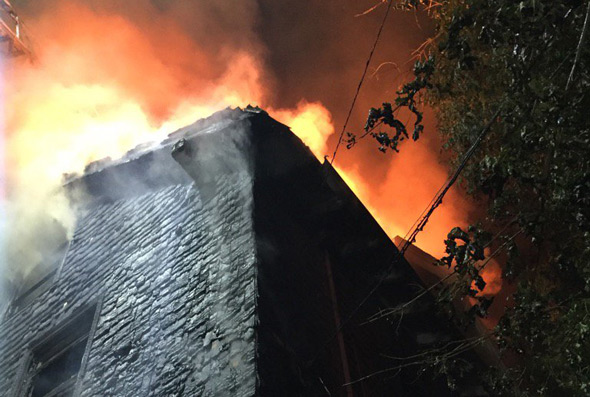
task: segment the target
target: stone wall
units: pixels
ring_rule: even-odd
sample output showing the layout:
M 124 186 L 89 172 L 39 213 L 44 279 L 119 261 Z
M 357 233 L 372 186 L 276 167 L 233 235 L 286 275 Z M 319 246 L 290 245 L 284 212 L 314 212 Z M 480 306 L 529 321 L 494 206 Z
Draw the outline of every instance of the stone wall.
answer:
M 86 351 L 87 359 L 77 386 L 82 396 L 176 395 L 237 396 L 254 394 L 256 378 L 254 333 L 256 300 L 255 249 L 250 201 L 244 199 L 251 188 L 251 178 L 243 174 L 239 178 L 223 176 L 216 181 L 219 194 L 214 202 L 203 203 L 194 185 L 170 186 L 141 196 L 93 206 L 81 217 L 60 273 L 51 288 L 28 306 L 10 314 L 1 325 L 0 396 L 15 396 L 20 383 L 27 384 L 26 370 L 32 344 L 89 303 L 98 302 L 99 315 Z

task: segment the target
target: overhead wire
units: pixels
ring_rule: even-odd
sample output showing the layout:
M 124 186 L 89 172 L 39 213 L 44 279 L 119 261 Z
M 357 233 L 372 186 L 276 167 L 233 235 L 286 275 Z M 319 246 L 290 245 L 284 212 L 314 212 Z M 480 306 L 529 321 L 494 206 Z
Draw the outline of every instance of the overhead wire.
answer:
M 383 284 L 395 266 L 415 240 L 417 235 L 422 231 L 428 222 L 431 216 L 442 202 L 446 194 L 454 184 L 472 156 L 487 134 L 498 117 L 504 105 L 505 101 L 501 103 L 465 154 L 452 175 L 439 190 L 433 199 L 429 208 L 419 218 L 408 237 L 394 255 L 389 266 L 377 282 L 359 303 L 340 324 L 335 333 L 326 343 L 328 343 L 336 337 L 350 322 L 358 312 L 365 304 Z
M 404 242 L 392 256 L 391 262 L 387 270 L 374 286 L 340 324 L 332 337 L 328 339 L 324 345 L 326 345 L 330 342 L 347 326 L 357 313 L 364 305 L 383 284 L 399 260 L 416 240 L 417 235 L 423 230 L 431 216 L 442 202 L 446 194 L 454 184 L 470 159 L 496 121 L 503 108 L 507 102 L 506 98 L 499 103 L 498 107 L 464 155 L 461 161 L 451 176 L 441 187 L 434 196 L 426 210 L 423 211 L 404 238 Z M 332 164 L 339 148 L 344 133 L 357 96 L 364 77 L 363 75 L 344 126 L 330 164 Z M 529 71 L 536 62 L 533 62 L 528 69 Z M 366 135 L 371 132 L 368 131 L 364 134 Z
M 368 69 L 376 49 L 385 25 L 387 19 L 393 4 L 393 0 L 389 0 L 387 8 L 383 19 L 365 65 L 361 78 L 359 82 L 346 118 L 342 129 L 336 146 L 332 156 L 330 160 L 330 166 L 334 163 L 337 153 L 341 145 L 343 138 L 345 132 L 347 127 L 359 94 L 362 86 L 364 82 Z
M 404 238 L 404 242 L 390 260 L 390 264 L 387 270 L 359 303 L 340 324 L 334 334 L 327 342 L 332 340 L 347 326 L 357 313 L 383 284 L 399 260 L 416 240 L 417 235 L 424 229 L 434 211 L 440 206 L 447 192 L 454 184 L 477 148 L 497 118 L 502 108 L 504 103 L 502 102 L 466 153 L 453 174 L 447 180 L 436 193 L 433 198 L 425 209 L 416 220 Z M 343 140 L 344 135 L 364 81 L 370 64 L 376 49 L 394 0 L 389 0 L 386 11 L 371 50 L 348 112 L 335 149 L 329 163 L 332 166 Z

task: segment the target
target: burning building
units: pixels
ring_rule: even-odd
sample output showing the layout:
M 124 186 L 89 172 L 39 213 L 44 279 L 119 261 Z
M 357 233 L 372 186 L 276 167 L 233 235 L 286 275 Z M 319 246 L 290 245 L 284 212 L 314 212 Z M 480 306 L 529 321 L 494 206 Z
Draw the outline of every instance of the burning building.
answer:
M 158 145 L 136 147 L 120 160 L 102 160 L 89 165 L 82 176 L 70 178 L 65 187 L 72 196 L 82 193 L 74 236 L 17 292 L 1 322 L 0 396 L 172 396 L 327 395 L 337 396 L 402 395 L 406 396 L 453 395 L 442 379 L 409 367 L 371 377 L 367 376 L 396 365 L 390 357 L 409 357 L 421 349 L 448 342 L 454 333 L 436 317 L 427 295 L 405 312 L 402 320 L 367 323 L 366 319 L 380 309 L 410 301 L 421 287 L 419 279 L 405 260 L 397 258 L 395 246 L 327 161 L 322 165 L 291 131 L 259 109 L 225 110 L 175 132 Z M 397 262 L 385 280 L 381 280 L 395 257 Z

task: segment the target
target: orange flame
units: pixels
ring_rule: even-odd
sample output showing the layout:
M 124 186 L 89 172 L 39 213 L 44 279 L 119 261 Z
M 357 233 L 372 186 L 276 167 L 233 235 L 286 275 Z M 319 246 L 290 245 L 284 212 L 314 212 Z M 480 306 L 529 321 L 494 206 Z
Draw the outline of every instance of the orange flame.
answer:
M 321 103 L 301 101 L 295 109 L 274 109 L 269 102 L 272 80 L 260 61 L 263 51 L 254 39 L 248 45 L 214 44 L 197 40 L 178 26 L 175 19 L 183 17 L 182 7 L 173 14 L 159 13 L 149 1 L 138 1 L 132 12 L 140 15 L 138 20 L 103 9 L 95 10 L 79 1 L 58 1 L 36 19 L 28 19 L 35 41 L 36 61 L 32 63 L 22 61 L 7 63 L 4 76 L 6 159 L 9 184 L 16 189 L 24 181 L 39 181 L 34 195 L 43 196 L 43 184 L 51 188 L 58 186 L 63 172 L 80 172 L 88 162 L 108 156 L 118 157 L 136 144 L 161 139 L 163 135 L 227 106 L 243 106 L 249 103 L 262 105 L 273 116 L 291 127 L 320 160 L 328 152 L 327 139 L 334 131 L 330 112 Z M 353 160 L 339 169 L 344 178 L 392 238 L 404 235 L 445 180 L 446 172 L 434 152 L 435 143 L 405 144 L 401 153 L 391 156 L 390 168 L 378 183 L 371 182 L 355 163 L 377 161 L 378 153 L 369 157 L 352 151 Z M 432 217 L 427 230 L 418 237 L 417 245 L 436 256 L 443 253 L 443 237 L 454 226 L 464 226 L 469 205 L 455 192 Z M 215 30 L 206 16 L 193 22 Z M 250 19 L 247 6 L 235 5 L 243 11 L 245 21 Z M 238 27 L 242 20 L 232 21 Z
M 270 112 L 273 117 L 289 126 L 292 130 L 310 149 L 318 159 L 322 160 L 328 149 L 327 144 L 327 139 L 334 131 L 330 112 L 324 106 L 319 103 L 310 103 L 303 101 L 298 104 L 297 109 L 291 110 L 278 110 Z
M 14 183 L 31 178 L 47 180 L 57 183 L 64 172 L 80 172 L 88 162 L 108 156 L 116 158 L 138 143 L 161 139 L 163 135 L 227 106 L 243 106 L 249 103 L 265 105 L 266 91 L 261 78 L 266 74 L 258 61 L 255 49 L 250 52 L 238 51 L 221 56 L 225 62 L 213 57 L 163 16 L 165 35 L 160 24 L 154 25 L 155 32 L 147 33 L 131 21 L 118 15 L 100 14 L 77 2 L 60 2 L 51 13 L 45 14 L 33 24 L 38 37 L 36 61 L 31 63 L 20 60 L 7 64 L 5 86 L 7 153 L 10 181 Z M 320 104 L 301 101 L 296 109 L 269 110 L 280 120 L 292 126 L 319 156 L 325 151 L 326 138 L 333 132 L 330 113 Z

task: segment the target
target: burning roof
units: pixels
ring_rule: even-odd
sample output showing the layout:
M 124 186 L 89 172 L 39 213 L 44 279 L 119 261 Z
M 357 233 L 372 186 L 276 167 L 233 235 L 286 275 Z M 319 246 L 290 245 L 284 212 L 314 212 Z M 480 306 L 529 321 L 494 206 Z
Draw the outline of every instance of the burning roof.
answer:
M 412 371 L 403 370 L 394 378 L 375 378 L 353 381 L 390 365 L 384 355 L 411 356 L 418 347 L 447 342 L 454 332 L 435 317 L 428 296 L 409 309 L 401 324 L 377 323 L 360 325 L 382 305 L 394 306 L 412 297 L 419 278 L 402 259 L 379 289 L 370 294 L 397 249 L 328 162 L 321 165 L 308 148 L 284 126 L 259 109 L 248 108 L 223 111 L 171 134 L 157 145 L 138 147 L 119 160 L 106 160 L 91 164 L 83 175 L 71 178 L 66 188 L 71 192 L 85 190 L 75 230 L 61 262 L 30 297 L 11 309 L 0 326 L 1 338 L 0 390 L 12 395 L 39 390 L 75 390 L 87 395 L 259 395 L 341 393 L 373 395 L 393 392 L 419 396 L 437 388 L 440 396 L 449 392 L 440 378 L 423 376 L 417 383 Z M 65 351 L 76 365 L 60 367 Z M 58 351 L 50 347 L 57 343 L 65 347 Z

